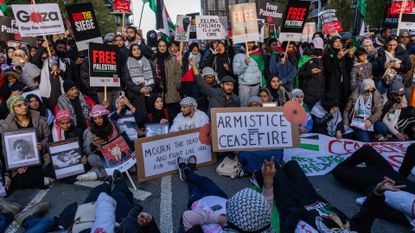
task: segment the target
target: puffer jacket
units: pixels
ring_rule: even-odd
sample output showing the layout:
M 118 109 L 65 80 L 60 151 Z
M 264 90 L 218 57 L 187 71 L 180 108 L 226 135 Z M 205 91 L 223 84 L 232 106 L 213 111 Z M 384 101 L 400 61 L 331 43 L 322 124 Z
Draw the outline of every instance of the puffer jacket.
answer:
M 325 85 L 324 66 L 322 60 L 319 58 L 314 58 L 302 66 L 298 73 L 299 84 L 299 88 L 304 91 L 304 101 L 311 109 L 323 96 L 325 92 Z M 318 68 L 322 70 L 320 73 L 315 74 L 311 73 L 313 68 Z
M 250 86 L 259 84 L 259 83 L 261 79 L 261 72 L 258 65 L 253 58 L 250 59 L 250 64 L 246 65 L 245 61 L 247 57 L 245 53 L 239 53 L 234 56 L 233 63 L 233 68 L 234 74 L 238 76 L 238 83 L 241 85 L 248 85 Z

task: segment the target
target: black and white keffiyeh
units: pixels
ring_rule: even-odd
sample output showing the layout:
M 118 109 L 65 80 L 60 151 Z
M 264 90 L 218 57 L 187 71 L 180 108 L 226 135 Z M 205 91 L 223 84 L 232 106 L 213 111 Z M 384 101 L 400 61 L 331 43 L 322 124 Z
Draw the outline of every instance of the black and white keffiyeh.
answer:
M 154 81 L 153 74 L 150 62 L 145 57 L 141 57 L 141 59 L 136 59 L 132 57 L 129 57 L 127 61 L 127 65 L 130 76 L 132 80 L 136 85 L 140 85 L 149 86 L 154 85 Z
M 224 229 L 224 232 L 235 232 L 258 233 L 269 233 L 273 232 L 271 225 L 271 217 L 272 211 L 270 206 L 267 201 L 262 195 L 262 194 L 248 188 L 245 188 L 237 193 L 228 200 L 226 205 L 227 215 L 227 224 Z

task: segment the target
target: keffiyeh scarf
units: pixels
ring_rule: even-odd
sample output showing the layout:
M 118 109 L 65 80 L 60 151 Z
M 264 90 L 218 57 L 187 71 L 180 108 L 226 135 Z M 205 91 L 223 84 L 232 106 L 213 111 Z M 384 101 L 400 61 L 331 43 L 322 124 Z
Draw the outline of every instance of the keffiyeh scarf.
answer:
M 73 117 L 73 120 L 75 127 L 77 123 L 77 117 L 75 113 L 74 107 L 73 107 L 69 98 L 66 93 L 65 93 L 61 95 L 58 100 L 58 108 L 61 109 L 66 109 L 70 111 Z M 82 93 L 79 92 L 78 101 L 80 101 L 80 103 L 85 120 L 88 120 L 90 117 L 90 112 L 89 107 Z

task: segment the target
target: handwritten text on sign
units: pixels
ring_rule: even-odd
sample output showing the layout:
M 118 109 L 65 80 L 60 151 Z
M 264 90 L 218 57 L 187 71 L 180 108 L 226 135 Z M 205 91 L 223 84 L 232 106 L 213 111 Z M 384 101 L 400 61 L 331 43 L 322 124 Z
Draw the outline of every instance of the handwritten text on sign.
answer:
M 146 138 L 136 140 L 135 143 L 139 173 L 138 173 L 140 182 L 153 178 L 169 174 L 177 170 L 176 164 L 176 160 L 178 156 L 182 157 L 186 159 L 194 154 L 197 158 L 198 165 L 199 164 L 207 163 L 212 161 L 212 153 L 211 146 L 200 142 L 199 131 L 197 130 L 191 130 L 183 132 L 178 132 Z
M 236 108 L 234 112 L 229 111 L 219 112 L 212 113 L 213 119 L 213 132 L 214 150 L 220 151 L 251 150 L 292 147 L 294 146 L 293 137 L 293 132 L 291 123 L 287 121 L 282 112 L 275 111 L 260 111 L 265 108 L 259 108 L 257 112 L 252 108 L 245 108 L 246 111 L 241 111 L 242 108 Z

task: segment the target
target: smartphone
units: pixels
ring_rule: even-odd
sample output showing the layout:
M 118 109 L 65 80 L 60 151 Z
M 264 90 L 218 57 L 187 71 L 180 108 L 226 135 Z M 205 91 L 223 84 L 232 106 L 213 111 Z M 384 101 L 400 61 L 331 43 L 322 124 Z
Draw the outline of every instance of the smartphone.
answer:
M 119 91 L 118 93 L 118 97 L 122 98 L 123 97 L 125 96 L 125 92 L 123 91 Z

